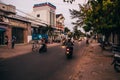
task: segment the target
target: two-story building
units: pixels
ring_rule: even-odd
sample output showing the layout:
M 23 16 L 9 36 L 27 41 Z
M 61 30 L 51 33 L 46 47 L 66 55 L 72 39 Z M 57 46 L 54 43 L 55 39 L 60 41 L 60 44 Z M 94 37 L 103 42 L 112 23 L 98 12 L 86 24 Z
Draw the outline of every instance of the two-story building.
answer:
M 4 3 L 0 3 L 0 45 L 3 45 L 4 43 L 4 39 L 5 35 L 8 35 L 10 33 L 9 28 L 9 21 L 7 17 L 5 16 L 8 15 L 15 15 L 16 14 L 15 10 L 15 6 L 3 4 Z M 10 36 L 9 35 L 9 37 L 10 37 Z
M 41 34 L 45 34 L 49 35 L 50 33 L 48 29 L 48 27 L 51 27 L 49 29 L 52 28 L 52 30 L 56 29 L 56 11 L 55 13 L 56 9 L 56 8 L 57 7 L 52 4 L 48 2 L 43 3 L 35 4 L 34 3 L 33 10 L 33 11 L 29 14 L 33 16 L 26 16 L 28 17 L 34 20 L 35 21 L 30 22 L 34 25 L 31 26 L 32 30 L 32 34 L 36 33 Z M 47 32 L 45 31 L 48 30 Z M 53 35 L 53 32 L 52 33 Z
M 55 6 L 52 4 L 48 2 L 44 2 L 46 3 L 34 4 L 32 14 L 31 12 L 32 16 L 33 16 L 37 18 L 43 23 L 48 24 L 46 25 L 50 26 L 54 28 L 56 24 L 55 20 L 56 22 L 56 13 L 55 15 L 56 6 Z
M 64 30 L 64 26 L 65 28 L 64 22 L 65 18 L 64 18 L 63 14 L 56 14 L 56 28 L 59 30 L 63 32 Z
M 41 26 L 41 28 L 40 27 L 41 23 L 43 23 L 47 25 L 48 26 L 52 27 L 54 31 L 52 33 L 53 37 L 52 35 L 52 39 L 55 39 L 59 36 L 60 37 L 64 31 L 64 21 L 65 19 L 63 15 L 61 14 L 56 14 L 55 10 L 56 12 L 56 6 L 55 6 L 52 4 L 48 2 L 44 2 L 46 3 L 35 4 L 33 7 L 33 10 L 31 14 L 33 16 L 30 18 L 34 18 L 35 20 L 35 17 L 37 21 L 38 19 L 40 23 L 39 26 L 39 28 L 36 28 L 34 25 L 32 28 L 35 33 L 35 30 L 39 31 L 43 30 L 41 29 L 45 27 L 47 26 Z M 41 30 L 38 30 L 39 29 Z
M 21 16 L 17 15 L 16 14 L 16 7 L 12 5 L 8 5 L 3 3 L 0 3 L 0 45 L 4 45 L 4 37 L 7 36 L 8 36 L 9 42 L 11 42 L 12 36 L 16 36 L 16 43 L 27 43 L 28 41 L 28 37 L 27 39 L 28 35 L 31 35 L 31 30 L 30 32 L 31 24 L 28 20 Z
M 64 18 L 63 14 L 56 14 L 56 29 L 58 29 L 54 32 L 59 36 L 55 36 L 60 39 L 60 40 L 65 37 L 64 32 L 64 26 L 65 28 L 64 22 L 65 18 Z

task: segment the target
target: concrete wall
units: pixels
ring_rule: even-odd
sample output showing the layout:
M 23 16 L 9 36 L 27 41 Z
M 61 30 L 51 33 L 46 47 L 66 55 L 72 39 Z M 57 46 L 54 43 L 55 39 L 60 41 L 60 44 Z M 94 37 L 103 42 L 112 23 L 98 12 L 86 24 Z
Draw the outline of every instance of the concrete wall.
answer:
M 56 18 L 55 9 L 52 8 L 48 6 L 43 6 L 41 7 L 37 7 L 33 8 L 33 10 L 32 15 L 37 18 L 41 20 L 41 22 L 45 23 L 54 27 L 56 24 Z M 37 17 L 37 14 L 40 14 L 40 17 Z M 51 16 L 50 17 L 50 15 L 51 15 Z M 52 21 L 52 22 L 51 23 L 51 21 Z

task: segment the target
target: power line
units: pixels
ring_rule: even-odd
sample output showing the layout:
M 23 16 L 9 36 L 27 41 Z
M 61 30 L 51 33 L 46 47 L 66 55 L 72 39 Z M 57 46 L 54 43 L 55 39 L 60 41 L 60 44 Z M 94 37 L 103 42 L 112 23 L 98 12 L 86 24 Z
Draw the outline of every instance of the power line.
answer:
M 34 19 L 32 18 L 36 19 L 33 21 L 35 21 L 45 24 L 47 23 L 42 23 L 47 21 L 45 21 L 40 19 L 39 19 L 36 17 L 29 14 L 18 9 L 15 9 L 18 11 L 28 16 L 32 17 L 31 21 L 32 20 Z M 43 21 L 44 22 L 40 22 L 41 21 Z M 38 20 L 39 21 L 37 21 L 37 20 Z
M 37 17 L 31 15 L 21 10 L 15 8 L 16 11 L 17 9 L 17 11 L 22 13 L 28 16 L 33 17 L 31 18 L 25 17 L 28 19 L 39 23 L 47 25 L 48 22 L 37 18 Z M 2 2 L 0 2 L 4 4 L 6 3 Z M 13 9 L 14 9 L 14 8 L 13 7 Z M 33 18 L 34 18 L 34 19 L 33 20 Z M 41 22 L 42 21 L 44 22 Z M 46 23 L 45 24 L 45 22 L 46 22 Z

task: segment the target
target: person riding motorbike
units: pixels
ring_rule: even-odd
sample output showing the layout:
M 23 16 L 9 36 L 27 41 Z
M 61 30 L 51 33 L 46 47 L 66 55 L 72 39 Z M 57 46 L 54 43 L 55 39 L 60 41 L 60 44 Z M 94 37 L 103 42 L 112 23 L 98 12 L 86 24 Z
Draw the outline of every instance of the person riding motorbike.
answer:
M 44 37 L 41 41 L 42 41 L 41 45 L 42 45 L 40 49 L 39 48 L 39 53 L 42 52 L 46 52 L 47 51 L 47 47 L 46 43 L 47 43 Z
M 72 41 L 70 40 L 72 39 L 68 39 L 68 40 L 65 45 L 66 45 L 66 47 L 70 48 L 73 52 L 73 45 L 74 45 Z

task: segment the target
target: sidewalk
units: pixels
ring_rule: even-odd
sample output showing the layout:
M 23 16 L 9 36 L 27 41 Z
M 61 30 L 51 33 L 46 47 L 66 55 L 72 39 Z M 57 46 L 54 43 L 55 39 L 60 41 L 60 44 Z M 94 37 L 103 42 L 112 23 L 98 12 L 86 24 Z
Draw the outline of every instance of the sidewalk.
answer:
M 101 50 L 101 48 L 97 42 L 93 42 L 89 44 L 90 45 L 86 47 L 86 50 L 83 56 L 82 56 L 80 61 L 79 62 L 77 70 L 78 70 L 76 74 L 75 72 L 74 76 L 73 74 L 69 80 L 120 80 L 120 73 L 115 72 L 114 67 L 113 69 L 113 65 L 111 65 L 113 59 L 112 55 L 114 55 L 110 52 L 104 51 Z
M 31 50 L 32 46 L 32 44 L 16 44 L 14 49 L 9 49 L 5 46 L 0 46 L 0 60 L 13 57 L 16 56 L 24 54 L 31 52 L 32 52 L 32 48 Z M 58 45 L 60 44 L 56 43 L 53 43 L 51 44 L 47 44 L 48 48 L 51 47 Z

